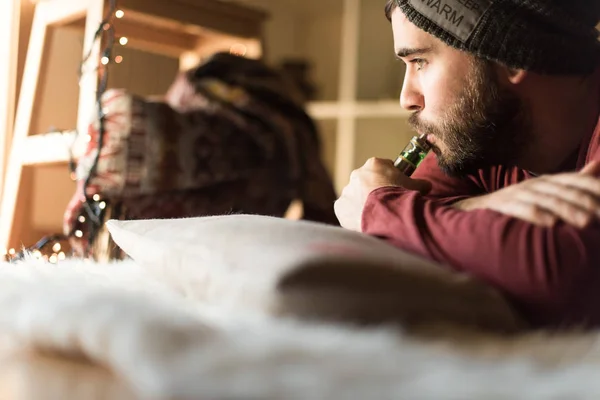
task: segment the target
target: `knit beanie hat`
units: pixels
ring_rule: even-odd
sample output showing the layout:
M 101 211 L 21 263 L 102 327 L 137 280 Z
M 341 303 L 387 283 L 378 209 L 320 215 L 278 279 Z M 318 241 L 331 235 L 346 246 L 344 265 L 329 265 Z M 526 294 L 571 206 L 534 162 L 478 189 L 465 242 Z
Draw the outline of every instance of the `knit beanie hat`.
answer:
M 393 0 L 410 21 L 418 27 L 453 47 L 468 52 L 485 59 L 499 62 L 510 67 L 548 74 L 587 74 L 593 72 L 600 64 L 600 50 L 599 33 L 596 26 L 600 20 L 600 0 Z

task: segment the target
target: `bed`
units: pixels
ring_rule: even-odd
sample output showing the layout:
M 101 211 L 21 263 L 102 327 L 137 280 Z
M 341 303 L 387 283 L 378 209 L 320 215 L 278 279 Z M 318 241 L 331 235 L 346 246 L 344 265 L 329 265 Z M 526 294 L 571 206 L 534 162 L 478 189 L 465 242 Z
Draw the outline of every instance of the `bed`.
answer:
M 594 332 L 523 332 L 524 323 L 500 295 L 483 284 L 400 251 L 367 236 L 316 223 L 246 215 L 165 220 L 111 221 L 107 225 L 115 241 L 131 258 L 109 264 L 70 259 L 55 265 L 31 257 L 18 263 L 0 265 L 0 326 L 4 338 L 0 361 L 0 393 L 9 398 L 100 398 L 331 399 L 579 399 L 596 398 L 600 395 L 598 334 Z

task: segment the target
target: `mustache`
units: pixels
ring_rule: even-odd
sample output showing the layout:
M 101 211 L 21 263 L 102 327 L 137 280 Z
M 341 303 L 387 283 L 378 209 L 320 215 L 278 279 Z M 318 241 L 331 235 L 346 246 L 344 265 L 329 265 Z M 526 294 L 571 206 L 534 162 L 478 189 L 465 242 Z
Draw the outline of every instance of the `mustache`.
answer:
M 414 111 L 410 116 L 408 120 L 408 122 L 411 126 L 415 125 L 416 126 L 420 125 L 421 121 L 419 119 L 420 111 Z
M 418 131 L 419 129 L 422 125 L 421 121 L 419 117 L 419 113 L 418 111 L 411 114 L 408 120 L 409 125 L 413 130 Z
M 408 123 L 411 128 L 419 133 L 424 134 L 422 133 L 431 134 L 437 134 L 439 137 L 439 130 L 432 124 L 422 120 L 420 116 L 420 111 L 415 111 L 408 119 Z

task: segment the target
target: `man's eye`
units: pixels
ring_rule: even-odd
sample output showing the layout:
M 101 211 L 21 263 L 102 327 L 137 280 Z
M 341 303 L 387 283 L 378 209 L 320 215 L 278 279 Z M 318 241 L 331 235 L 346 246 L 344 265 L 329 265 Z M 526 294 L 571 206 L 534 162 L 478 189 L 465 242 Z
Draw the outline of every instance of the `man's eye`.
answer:
M 417 66 L 417 70 L 420 70 L 425 66 L 426 62 L 424 59 L 422 59 L 416 58 L 418 59 L 413 59 L 409 62 L 416 65 Z

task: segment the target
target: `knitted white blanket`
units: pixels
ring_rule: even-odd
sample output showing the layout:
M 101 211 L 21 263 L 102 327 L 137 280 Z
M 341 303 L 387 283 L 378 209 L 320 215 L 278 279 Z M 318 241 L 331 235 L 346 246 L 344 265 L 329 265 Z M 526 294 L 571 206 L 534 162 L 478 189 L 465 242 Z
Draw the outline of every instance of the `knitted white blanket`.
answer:
M 541 333 L 513 338 L 503 338 L 453 331 L 429 331 L 427 336 L 416 337 L 393 327 L 364 329 L 294 321 L 220 305 L 217 299 L 208 304 L 197 297 L 184 297 L 171 288 L 165 279 L 148 273 L 131 261 L 103 265 L 68 260 L 57 266 L 30 260 L 17 265 L 0 264 L 0 331 L 28 346 L 84 355 L 111 368 L 132 385 L 142 398 L 281 399 L 557 399 L 600 399 L 600 350 L 596 342 L 597 334 L 550 337 Z

